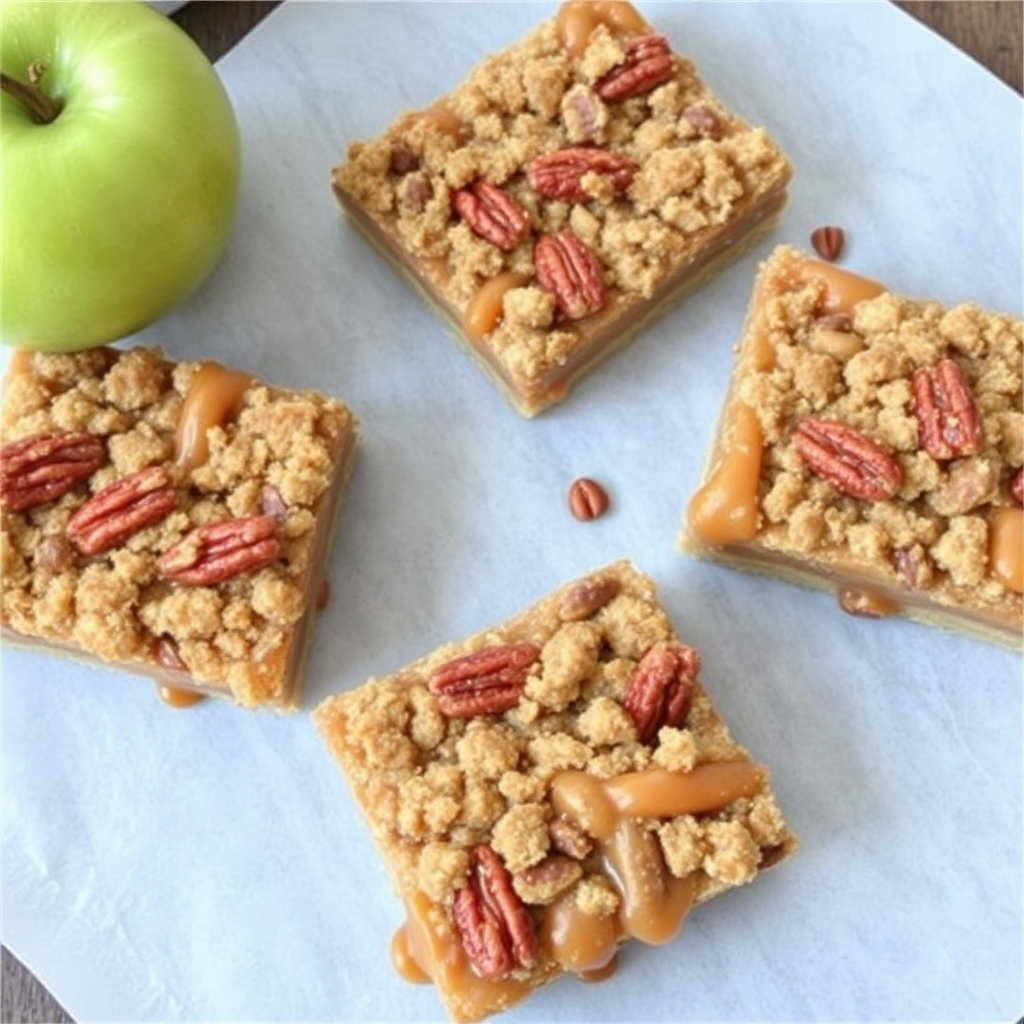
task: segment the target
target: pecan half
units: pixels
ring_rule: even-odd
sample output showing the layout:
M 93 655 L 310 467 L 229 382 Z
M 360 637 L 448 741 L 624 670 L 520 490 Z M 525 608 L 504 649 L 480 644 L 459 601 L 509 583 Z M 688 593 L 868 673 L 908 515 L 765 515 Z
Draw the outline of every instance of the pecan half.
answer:
M 259 506 L 262 513 L 274 519 L 280 524 L 286 523 L 288 518 L 288 507 L 277 487 L 269 483 L 265 483 L 261 488 L 259 495 Z
M 559 895 L 573 885 L 582 877 L 583 869 L 578 860 L 567 856 L 551 855 L 534 865 L 515 874 L 512 879 L 515 892 L 525 903 L 533 905 L 548 905 Z
M 529 234 L 531 226 L 528 212 L 507 191 L 489 182 L 479 180 L 454 192 L 451 199 L 452 207 L 475 234 L 506 252 L 512 250 Z
M 35 558 L 36 564 L 46 571 L 55 574 L 59 574 L 71 568 L 75 564 L 76 553 L 72 544 L 65 535 L 51 535 L 43 538 L 38 545 L 35 552 Z
M 854 331 L 854 321 L 851 314 L 844 312 L 834 312 L 815 316 L 814 323 L 815 327 L 844 333 L 848 333 Z
M 566 93 L 562 102 L 562 119 L 569 141 L 576 143 L 584 142 L 600 143 L 604 140 L 608 119 L 608 111 L 604 104 L 591 89 L 581 84 L 575 86 Z
M 605 290 L 600 264 L 596 256 L 584 242 L 567 227 L 555 235 L 545 235 L 538 239 L 533 253 L 538 280 L 542 288 L 553 294 L 559 311 L 568 319 L 579 319 L 602 309 L 605 299 Z
M 644 35 L 629 40 L 625 45 L 625 60 L 599 79 L 594 86 L 596 94 L 607 102 L 616 102 L 648 93 L 672 77 L 674 70 L 674 61 L 668 40 L 662 35 Z
M 835 226 L 823 226 L 817 228 L 811 233 L 810 240 L 815 250 L 822 259 L 832 262 L 838 259 L 841 254 L 845 240 L 844 230 Z
M 422 172 L 417 172 L 407 175 L 397 190 L 397 197 L 401 209 L 413 214 L 418 214 L 423 212 L 434 193 L 434 187 L 428 175 Z
M 878 501 L 891 498 L 903 483 L 903 473 L 894 456 L 871 439 L 845 422 L 806 416 L 798 425 L 794 434 L 795 445 L 800 456 L 815 473 L 852 497 L 863 500 Z
M 574 480 L 570 487 L 568 495 L 568 504 L 572 515 L 578 520 L 586 522 L 599 518 L 607 512 L 610 506 L 610 499 L 608 493 L 602 485 L 591 478 L 583 477 Z
M 73 489 L 79 483 L 89 478 L 107 459 L 102 439 L 83 432 L 63 433 L 40 433 L 7 444 L 0 448 L 0 507 L 8 511 L 17 512 L 58 499 Z
M 100 553 L 122 543 L 138 531 L 162 521 L 177 505 L 177 496 L 169 470 L 162 466 L 152 466 L 115 481 L 91 497 L 72 514 L 67 523 L 66 534 L 83 555 L 92 555 Z
M 999 487 L 999 468 L 994 461 L 979 457 L 970 457 L 952 463 L 939 484 L 927 497 L 933 509 L 942 516 L 949 517 L 964 515 L 990 502 L 996 497 Z
M 392 144 L 389 162 L 389 169 L 390 173 L 401 176 L 406 174 L 418 168 L 419 160 L 411 146 L 405 140 L 399 140 Z
M 814 325 L 807 339 L 807 345 L 810 350 L 820 354 L 826 355 L 844 364 L 865 349 L 863 337 L 852 331 L 837 330 L 825 326 L 819 321 Z
M 549 822 L 548 829 L 551 847 L 557 851 L 577 860 L 583 860 L 589 855 L 593 848 L 593 841 L 581 826 L 567 818 L 556 818 Z
M 662 727 L 682 727 L 689 712 L 700 661 L 698 652 L 693 648 L 677 643 L 660 642 L 653 645 L 644 655 L 633 671 L 624 702 L 624 708 L 636 726 L 640 741 L 652 745 Z
M 928 453 L 937 460 L 947 460 L 977 453 L 983 445 L 983 432 L 979 413 L 971 390 L 958 364 L 951 359 L 945 358 L 933 366 L 916 368 L 911 378 L 914 412 L 918 422 L 921 442 Z
M 176 641 L 170 637 L 162 636 L 155 640 L 153 647 L 153 656 L 165 668 L 178 672 L 188 672 L 188 667 L 181 656 Z
M 599 147 L 571 147 L 538 156 L 527 165 L 527 181 L 531 188 L 544 198 L 583 203 L 590 201 L 594 196 L 584 187 L 583 177 L 595 173 L 605 179 L 616 193 L 624 192 L 632 182 L 636 169 L 634 162 L 626 155 Z
M 529 969 L 536 964 L 539 953 L 535 924 L 529 911 L 514 889 L 511 877 L 500 858 L 489 846 L 479 845 L 470 850 L 470 874 L 467 884 L 456 893 L 453 904 L 453 918 L 466 954 L 475 971 L 487 980 L 501 980 L 517 968 Z
M 896 548 L 893 553 L 895 568 L 902 582 L 908 587 L 915 589 L 926 587 L 932 576 L 932 565 L 926 549 L 920 544 L 916 544 Z
M 597 576 L 580 581 L 566 594 L 559 607 L 559 616 L 561 620 L 568 622 L 582 621 L 590 618 L 608 603 L 620 590 L 619 581 L 611 576 Z
M 716 112 L 710 107 L 703 105 L 693 105 L 684 110 L 682 116 L 699 135 L 715 140 L 721 139 L 723 133 L 721 122 Z
M 529 669 L 539 657 L 541 649 L 532 643 L 521 642 L 494 646 L 450 661 L 438 667 L 432 674 L 428 684 L 431 693 L 435 696 L 439 710 L 446 716 L 461 718 L 487 714 L 498 714 L 515 706 L 524 688 Z
M 276 535 L 277 523 L 272 516 L 254 515 L 220 521 L 196 528 L 159 558 L 158 569 L 163 578 L 188 586 L 212 586 L 238 576 L 254 573 L 274 560 L 279 554 L 281 545 Z
M 1011 481 L 1010 490 L 1012 496 L 1019 504 L 1024 504 L 1024 467 L 1018 469 Z

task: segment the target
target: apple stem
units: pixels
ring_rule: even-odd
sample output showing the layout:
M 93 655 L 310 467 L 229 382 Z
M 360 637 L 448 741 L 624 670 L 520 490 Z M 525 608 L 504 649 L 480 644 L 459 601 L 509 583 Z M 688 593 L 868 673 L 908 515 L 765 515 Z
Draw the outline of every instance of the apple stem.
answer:
M 62 105 L 44 92 L 37 84 L 42 72 L 36 64 L 29 68 L 30 81 L 26 83 L 0 70 L 0 88 L 20 101 L 29 111 L 34 120 L 40 124 L 48 124 L 55 120 L 61 111 Z

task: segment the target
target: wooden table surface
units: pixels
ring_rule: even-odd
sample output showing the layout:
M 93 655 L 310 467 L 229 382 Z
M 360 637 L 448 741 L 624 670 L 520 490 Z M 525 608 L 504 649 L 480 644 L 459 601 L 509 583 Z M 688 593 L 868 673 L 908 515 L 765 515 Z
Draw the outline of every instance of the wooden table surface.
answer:
M 895 0 L 898 6 L 960 47 L 1020 93 L 1024 74 L 1024 2 L 1017 0 Z M 193 0 L 174 15 L 174 19 L 196 39 L 210 58 L 214 61 L 226 52 L 278 4 L 272 0 L 238 0 L 228 3 L 211 0 Z M 24 965 L 4 947 L 2 951 L 2 974 L 0 978 L 0 1020 L 6 1024 L 64 1024 L 73 1020 Z

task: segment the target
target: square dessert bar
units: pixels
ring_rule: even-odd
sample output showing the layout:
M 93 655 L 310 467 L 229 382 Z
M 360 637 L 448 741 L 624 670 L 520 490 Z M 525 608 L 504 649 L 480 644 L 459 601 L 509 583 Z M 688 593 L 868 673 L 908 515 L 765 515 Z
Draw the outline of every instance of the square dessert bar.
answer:
M 621 346 L 666 303 L 701 284 L 772 226 L 784 204 L 792 167 L 765 130 L 744 123 L 709 91 L 690 60 L 677 55 L 628 2 L 570 2 L 520 41 L 485 59 L 449 94 L 401 117 L 377 139 L 353 143 L 331 178 L 340 205 L 450 323 L 457 338 L 521 414 L 531 416 L 562 399 L 578 379 Z
M 688 508 L 680 544 L 697 555 L 834 591 L 844 611 L 870 616 L 901 615 L 1019 648 L 1024 637 L 1024 476 L 1024 408 L 1022 386 L 1024 323 L 968 301 L 949 307 L 896 294 L 878 283 L 780 245 L 763 264 L 756 281 L 734 373 L 704 478 Z
M 315 393 L 280 389 L 212 362 L 169 362 L 156 347 L 104 348 L 68 355 L 15 352 L 4 384 L 0 470 L 2 601 L 0 620 L 4 644 L 66 654 L 154 678 L 168 702 L 182 706 L 205 694 L 228 698 L 242 705 L 292 709 L 299 699 L 303 665 L 324 583 L 324 569 L 356 445 L 358 424 L 342 402 Z
M 797 848 L 769 785 L 769 776 L 730 735 L 700 681 L 700 654 L 678 640 L 650 579 L 628 562 L 619 562 L 568 584 L 503 624 L 442 647 L 396 672 L 324 701 L 314 713 L 319 730 L 352 788 L 404 905 L 406 917 L 391 946 L 395 967 L 410 980 L 432 980 L 453 1021 L 475 1021 L 509 1007 L 567 972 L 595 981 L 613 973 L 619 946 L 631 939 L 659 945 L 674 937 L 692 906 L 754 878 Z

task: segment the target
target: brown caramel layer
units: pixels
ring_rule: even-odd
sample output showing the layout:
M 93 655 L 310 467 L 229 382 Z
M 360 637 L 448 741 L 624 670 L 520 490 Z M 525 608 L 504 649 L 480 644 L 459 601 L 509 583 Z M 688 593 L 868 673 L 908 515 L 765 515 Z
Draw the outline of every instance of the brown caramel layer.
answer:
M 101 441 L 101 465 L 61 496 L 20 509 L 4 508 L 2 523 L 2 629 L 4 643 L 57 653 L 152 678 L 171 705 L 186 706 L 188 693 L 228 698 L 242 705 L 293 709 L 300 698 L 302 674 L 329 552 L 358 439 L 358 424 L 343 402 L 314 393 L 280 389 L 213 363 L 172 363 L 158 349 L 141 347 L 127 350 L 99 349 L 72 355 L 32 354 L 13 362 L 4 386 L 3 432 L 5 488 L 9 486 L 12 446 L 46 435 L 84 434 Z M 131 481 L 147 467 L 165 467 L 174 505 L 162 518 L 144 523 L 102 551 L 80 550 L 75 513 L 112 486 Z M 203 525 L 242 524 L 255 519 L 268 525 L 270 554 L 229 525 L 227 554 L 201 553 L 197 563 L 206 575 L 197 583 L 181 582 L 167 566 L 166 553 Z M 104 523 L 133 515 L 136 504 L 104 511 Z
M 704 477 L 690 503 L 679 543 L 700 556 L 835 592 L 844 611 L 869 617 L 898 615 L 1018 648 L 1024 640 L 1024 510 L 1014 489 L 1024 462 L 1024 402 L 1022 398 L 1023 323 L 1008 315 L 984 311 L 971 301 L 950 307 L 897 295 L 878 283 L 781 245 L 760 268 L 740 345 L 737 364 Z M 824 457 L 802 452 L 800 435 L 808 419 L 841 424 Z M 875 468 L 895 466 L 898 482 L 888 493 L 866 497 L 859 489 Z M 849 430 L 870 441 L 869 466 L 849 442 Z
M 693 906 L 754 878 L 797 848 L 771 791 L 768 775 L 731 736 L 696 674 L 689 705 L 649 733 L 637 725 L 637 677 L 652 683 L 652 653 L 682 647 L 657 596 L 655 583 L 628 562 L 617 563 L 567 584 L 504 623 L 442 647 L 395 672 L 325 701 L 313 712 L 318 728 L 356 796 L 406 912 L 390 948 L 397 972 L 410 981 L 432 980 L 453 1021 L 475 1021 L 513 1005 L 565 973 L 596 981 L 614 973 L 619 947 L 631 940 L 657 945 L 672 941 Z M 479 847 L 490 848 L 508 874 L 518 928 L 533 935 L 535 956 L 489 972 L 480 967 L 478 946 L 454 908 L 464 902 Z M 465 675 L 451 666 L 469 664 L 477 674 L 465 690 Z M 511 684 L 511 699 L 496 691 Z
M 575 382 L 629 341 L 657 312 L 703 283 L 771 227 L 785 202 L 792 167 L 765 130 L 747 125 L 709 91 L 690 60 L 674 54 L 669 75 L 645 92 L 620 100 L 602 97 L 601 79 L 627 64 L 631 41 L 656 33 L 628 3 L 568 4 L 520 41 L 483 60 L 455 90 L 425 109 L 404 114 L 377 139 L 352 143 L 345 161 L 333 170 L 332 187 L 342 208 L 452 327 L 459 341 L 522 415 L 530 416 L 563 399 Z M 572 320 L 538 278 L 533 250 L 538 238 L 568 229 L 596 254 L 605 294 L 600 308 Z M 531 160 L 567 149 L 612 155 L 636 169 L 622 191 L 599 172 L 586 172 L 581 180 L 583 192 L 567 198 L 540 194 L 527 178 Z M 484 237 L 453 206 L 453 195 L 480 182 L 498 186 L 524 211 L 530 225 L 505 248 Z

